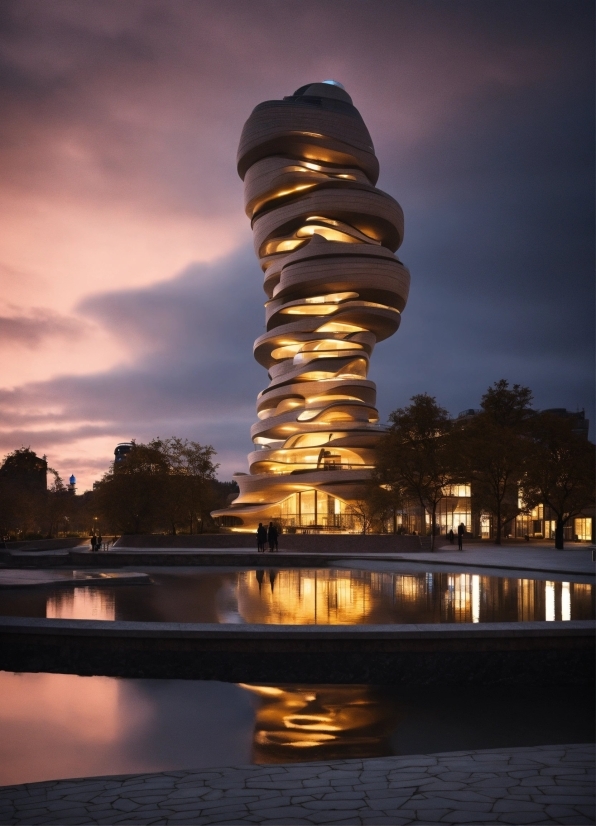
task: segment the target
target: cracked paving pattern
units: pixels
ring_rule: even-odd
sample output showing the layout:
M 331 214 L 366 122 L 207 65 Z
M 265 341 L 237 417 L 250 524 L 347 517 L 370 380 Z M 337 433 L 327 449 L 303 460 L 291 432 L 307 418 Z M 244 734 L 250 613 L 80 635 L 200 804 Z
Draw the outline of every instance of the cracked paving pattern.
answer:
M 594 744 L 504 749 L 282 765 L 257 765 L 205 770 L 183 770 L 146 774 L 49 781 L 0 788 L 0 823 L 5 824 L 185 824 L 266 824 L 281 826 L 292 824 L 335 824 L 406 826 L 410 824 L 570 824 L 594 824 Z

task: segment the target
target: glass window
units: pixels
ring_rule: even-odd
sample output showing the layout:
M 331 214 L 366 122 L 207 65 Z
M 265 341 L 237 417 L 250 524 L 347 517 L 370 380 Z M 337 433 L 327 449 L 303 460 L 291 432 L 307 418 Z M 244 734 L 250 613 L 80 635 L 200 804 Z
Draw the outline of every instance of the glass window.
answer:
M 575 518 L 574 532 L 579 541 L 591 541 L 592 537 L 592 518 Z

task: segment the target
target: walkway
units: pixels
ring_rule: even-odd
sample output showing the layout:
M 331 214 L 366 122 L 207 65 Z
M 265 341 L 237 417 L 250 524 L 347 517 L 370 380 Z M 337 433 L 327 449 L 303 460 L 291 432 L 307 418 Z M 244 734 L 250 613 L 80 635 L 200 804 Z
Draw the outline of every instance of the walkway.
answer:
M 113 550 L 94 555 L 100 565 L 109 565 L 109 558 L 116 559 L 120 555 L 130 556 L 130 561 L 154 555 L 167 559 L 168 555 L 183 555 L 187 557 L 217 556 L 218 564 L 226 565 L 226 557 L 244 557 L 250 565 L 258 563 L 266 567 L 272 564 L 287 565 L 294 559 L 306 560 L 311 556 L 319 562 L 323 556 L 331 566 L 335 560 L 353 563 L 357 560 L 367 567 L 370 562 L 402 562 L 437 565 L 448 567 L 485 568 L 514 571 L 534 571 L 582 576 L 594 576 L 595 569 L 590 546 L 572 547 L 559 551 L 547 546 L 538 545 L 500 546 L 477 544 L 465 546 L 463 553 L 449 545 L 439 545 L 434 552 L 429 551 L 388 553 L 364 553 L 359 555 L 350 550 L 331 553 L 312 553 L 294 550 L 284 551 L 282 536 L 280 551 L 276 553 L 256 554 L 253 549 L 245 548 L 161 548 L 157 549 L 117 547 Z M 86 550 L 80 547 L 75 549 L 77 553 Z M 152 564 L 148 561 L 142 564 Z
M 501 546 L 478 544 L 468 544 L 461 553 L 450 544 L 440 544 L 434 552 L 427 550 L 416 553 L 400 553 L 392 559 L 417 563 L 428 563 L 434 565 L 474 568 L 491 568 L 514 571 L 534 571 L 548 573 L 594 576 L 596 567 L 592 557 L 591 547 L 587 546 L 580 548 L 576 546 L 560 551 L 548 546 L 536 545 L 511 545 Z M 375 559 L 380 559 L 379 555 L 375 555 Z
M 249 766 L 198 771 L 174 771 L 151 774 L 55 781 L 0 788 L 0 823 L 7 824 L 203 824 L 268 824 L 272 826 L 334 824 L 387 824 L 393 826 L 412 824 L 569 824 L 575 826 L 594 823 L 594 745 L 569 745 L 476 751 L 285 765 Z

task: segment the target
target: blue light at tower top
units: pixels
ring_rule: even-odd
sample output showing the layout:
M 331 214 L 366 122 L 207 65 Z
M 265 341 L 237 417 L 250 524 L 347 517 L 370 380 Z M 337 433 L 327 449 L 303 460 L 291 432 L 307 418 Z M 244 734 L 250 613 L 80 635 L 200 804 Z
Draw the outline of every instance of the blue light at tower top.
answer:
M 322 81 L 322 82 L 329 85 L 333 85 L 345 91 L 346 91 L 344 85 L 338 81 L 330 79 Z
M 70 486 L 71 485 L 75 485 L 76 483 L 76 478 L 73 473 L 69 479 Z

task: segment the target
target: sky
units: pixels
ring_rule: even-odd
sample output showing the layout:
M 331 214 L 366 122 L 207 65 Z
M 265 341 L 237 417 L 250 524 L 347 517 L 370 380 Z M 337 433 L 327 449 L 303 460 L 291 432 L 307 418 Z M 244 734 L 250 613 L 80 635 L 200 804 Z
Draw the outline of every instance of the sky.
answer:
M 257 393 L 267 385 L 266 372 L 252 359 L 252 343 L 264 330 L 262 274 L 255 258 L 234 159 L 243 124 L 256 104 L 288 95 L 306 83 L 332 78 L 343 83 L 370 130 L 382 171 L 377 185 L 399 201 L 405 212 L 405 240 L 399 255 L 412 273 L 410 297 L 398 332 L 374 350 L 369 377 L 377 383 L 381 421 L 417 393 L 428 392 L 453 414 L 478 405 L 485 389 L 500 378 L 532 388 L 535 408 L 585 408 L 594 435 L 594 10 L 589 0 L 253 0 L 4 0 L 0 5 L 0 425 L 0 456 L 29 445 L 65 477 L 76 474 L 80 493 L 107 472 L 117 442 L 179 436 L 215 446 L 221 480 L 246 469 Z

